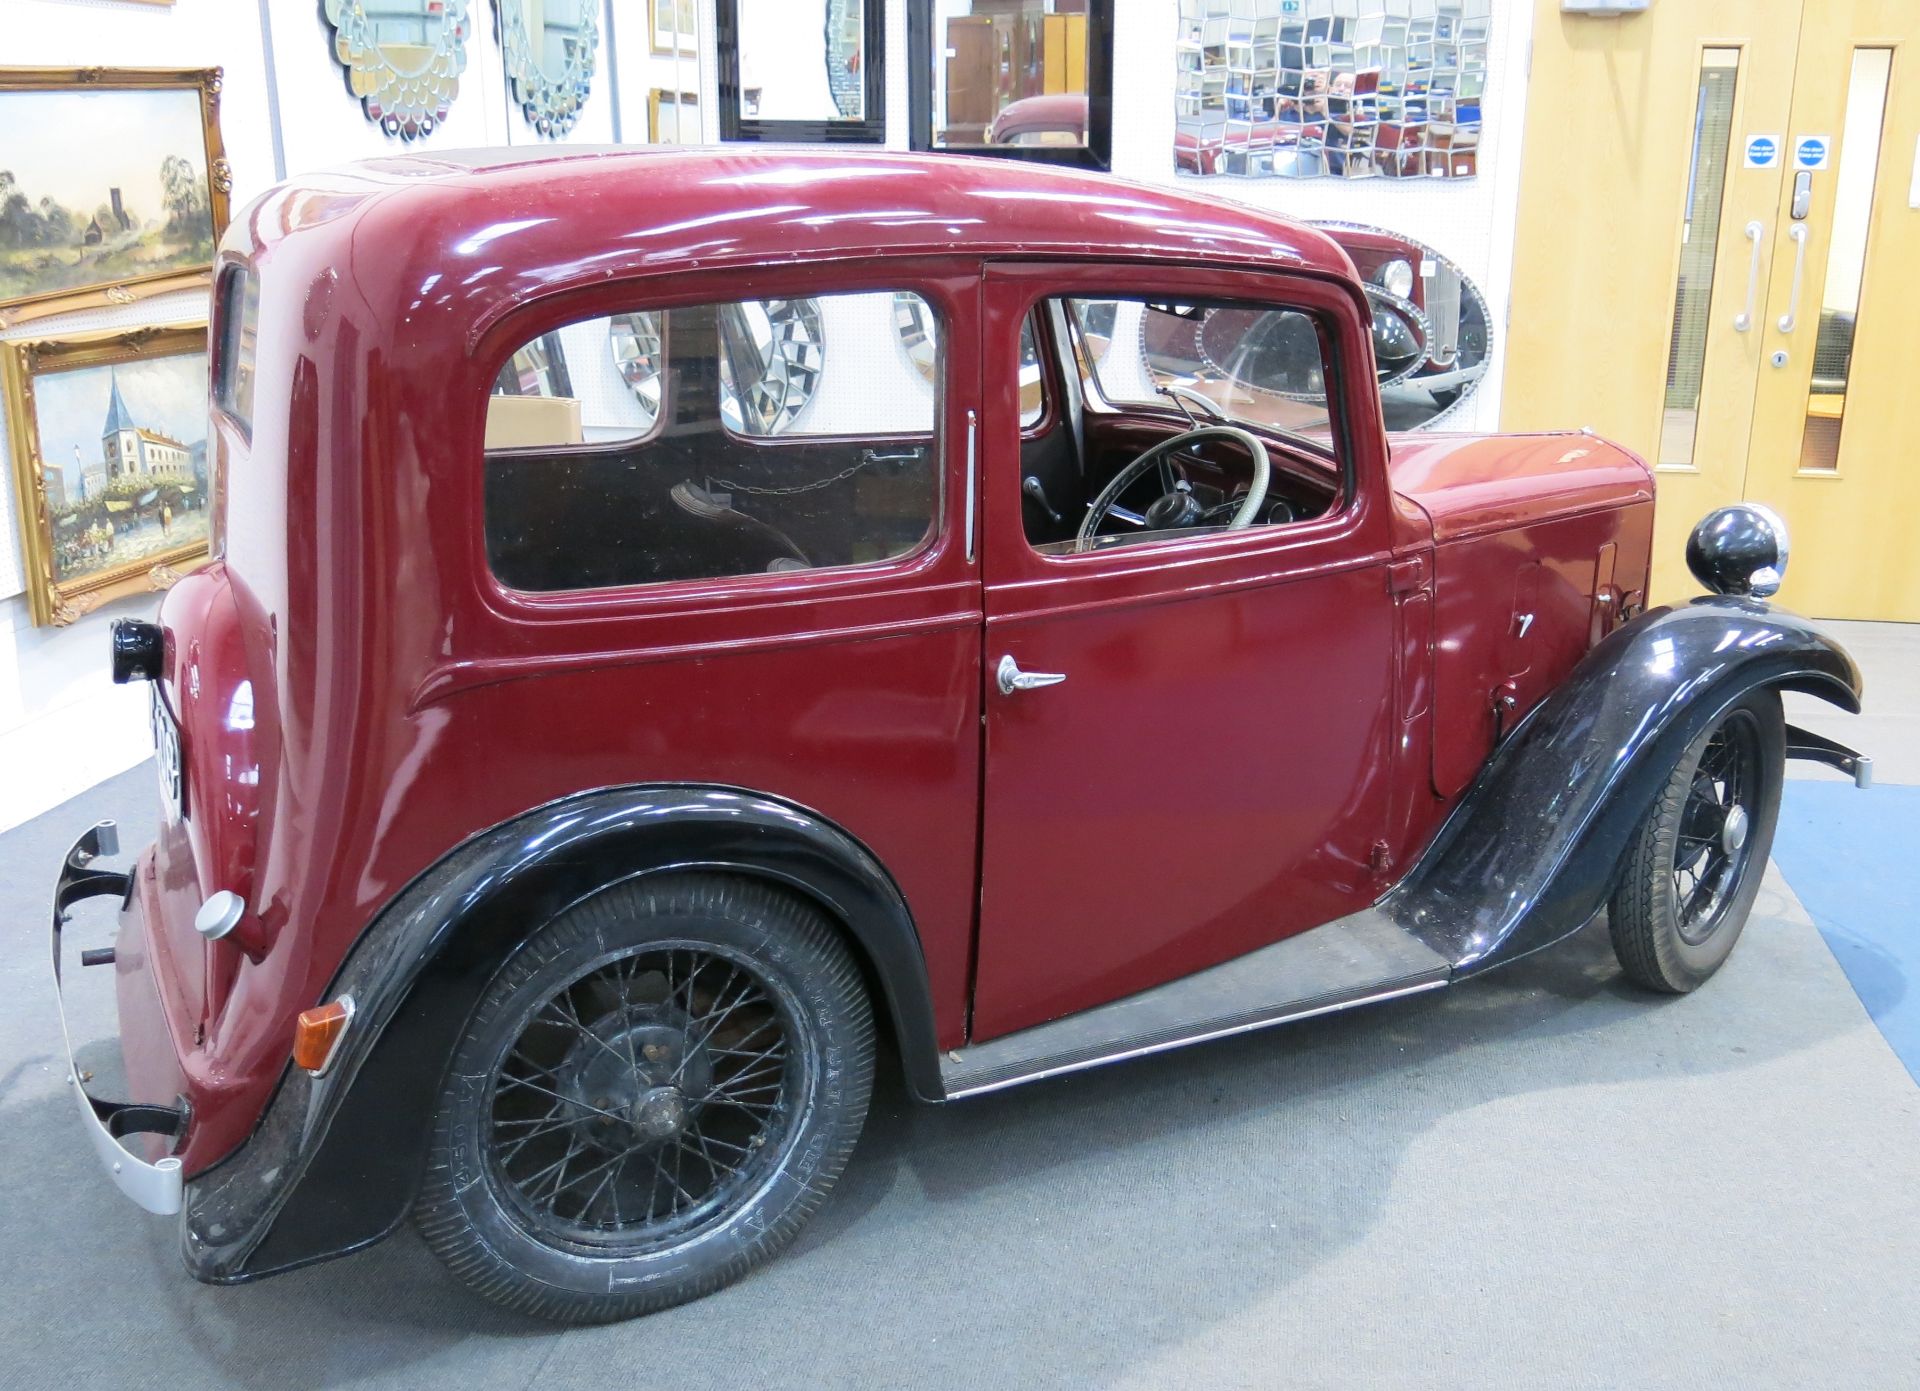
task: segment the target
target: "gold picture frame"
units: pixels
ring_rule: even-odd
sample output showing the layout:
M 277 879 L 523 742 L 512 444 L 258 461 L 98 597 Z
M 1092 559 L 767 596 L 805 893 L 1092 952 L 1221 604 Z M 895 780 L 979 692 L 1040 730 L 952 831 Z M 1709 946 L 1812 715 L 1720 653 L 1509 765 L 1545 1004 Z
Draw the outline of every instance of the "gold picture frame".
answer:
M 228 222 L 232 174 L 219 131 L 222 69 L 0 68 L 0 173 L 10 181 L 0 188 L 0 330 L 51 315 L 92 308 L 130 304 L 154 295 L 210 286 L 213 251 Z M 156 157 L 155 210 L 168 214 L 164 223 L 152 217 L 139 227 L 120 198 L 117 170 L 103 167 L 103 161 L 130 162 L 144 154 Z M 97 194 L 108 199 L 83 226 L 84 204 L 73 210 L 35 187 L 51 168 L 68 186 L 78 181 L 72 171 L 99 171 Z M 57 116 L 85 110 L 95 117 L 106 114 L 94 99 L 105 93 L 125 94 L 126 116 L 110 121 L 111 135 Z M 185 151 L 158 143 L 181 134 L 196 123 L 200 150 Z M 5 225 L 22 209 L 32 234 Z M 56 229 L 42 210 L 50 201 L 62 221 Z M 186 94 L 197 94 L 197 123 L 187 105 Z M 138 147 L 143 138 L 155 143 L 145 152 Z M 143 260 L 158 268 L 139 272 Z M 104 273 L 89 277 L 89 265 Z
M 666 89 L 654 88 L 649 91 L 648 104 L 648 139 L 650 144 L 701 144 L 698 123 L 698 93 L 681 92 L 676 100 L 674 93 Z M 671 139 L 663 140 L 663 111 L 672 113 L 674 120 L 674 131 Z M 692 140 L 687 139 L 682 124 L 690 112 L 696 120 Z
M 78 334 L 52 340 L 0 342 L 0 387 L 4 394 L 29 611 L 35 625 L 67 623 L 112 599 L 136 592 L 163 590 L 206 560 L 211 493 L 206 476 L 208 328 L 202 324 Z M 63 453 L 71 447 L 79 474 L 68 469 Z
M 656 55 L 697 54 L 698 34 L 698 0 L 647 0 L 650 51 Z M 667 42 L 662 42 L 663 35 L 667 36 Z

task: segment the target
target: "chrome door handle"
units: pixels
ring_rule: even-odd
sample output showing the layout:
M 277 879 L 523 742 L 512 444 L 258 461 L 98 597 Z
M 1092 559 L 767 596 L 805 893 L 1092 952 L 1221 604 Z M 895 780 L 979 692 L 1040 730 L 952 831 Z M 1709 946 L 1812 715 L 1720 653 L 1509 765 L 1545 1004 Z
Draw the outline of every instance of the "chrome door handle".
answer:
M 1777 321 L 1778 330 L 1783 333 L 1791 333 L 1795 326 L 1807 236 L 1806 224 L 1797 222 L 1789 229 L 1789 235 L 1795 244 L 1795 258 L 1788 305 L 1786 311 Z
M 1764 230 L 1762 223 L 1757 219 L 1749 222 L 1745 228 L 1745 234 L 1752 244 L 1750 255 L 1749 276 L 1744 310 L 1734 318 L 1733 326 L 1737 332 L 1746 332 L 1751 329 Z
M 1022 672 L 1011 654 L 1001 657 L 996 669 L 996 680 L 999 691 L 1004 695 L 1011 695 L 1017 692 L 1042 688 L 1060 684 L 1066 680 L 1065 673 Z

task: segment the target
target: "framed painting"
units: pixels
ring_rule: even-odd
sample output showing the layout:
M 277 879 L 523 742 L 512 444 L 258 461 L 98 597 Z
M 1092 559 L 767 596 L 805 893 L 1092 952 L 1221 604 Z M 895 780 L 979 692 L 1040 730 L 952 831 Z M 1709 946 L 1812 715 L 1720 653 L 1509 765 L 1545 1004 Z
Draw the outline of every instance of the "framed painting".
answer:
M 138 300 L 156 294 L 208 284 L 214 248 L 227 222 L 232 177 L 218 131 L 221 70 L 0 68 L 0 329 L 50 314 Z
M 0 343 L 0 380 L 3 384 L 30 612 L 35 624 L 67 623 L 112 597 L 167 587 L 207 557 L 209 532 L 207 330 L 204 324 Z
M 648 139 L 652 144 L 700 144 L 702 137 L 696 93 L 688 92 L 675 93 L 668 90 L 656 88 L 650 90 L 648 102 Z
M 662 55 L 691 54 L 697 51 L 698 0 L 648 0 L 650 27 L 650 45 L 652 53 Z

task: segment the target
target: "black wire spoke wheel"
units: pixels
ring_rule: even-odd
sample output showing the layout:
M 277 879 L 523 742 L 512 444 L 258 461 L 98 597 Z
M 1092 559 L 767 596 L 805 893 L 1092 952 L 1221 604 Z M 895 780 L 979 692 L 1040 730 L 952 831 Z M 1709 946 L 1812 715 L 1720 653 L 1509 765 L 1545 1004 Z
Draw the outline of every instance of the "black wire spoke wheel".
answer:
M 1694 741 L 1672 772 L 1627 855 L 1608 913 L 1616 952 L 1629 979 L 1649 989 L 1676 993 L 1692 990 L 1714 973 L 1732 950 L 1758 893 L 1777 819 L 1784 768 L 1784 725 L 1778 693 L 1762 690 L 1736 703 Z
M 862 976 L 835 924 L 807 902 L 757 880 L 718 874 L 676 874 L 620 882 L 563 911 L 508 955 L 479 997 L 442 1086 L 416 1219 L 434 1252 L 471 1288 L 507 1306 L 566 1322 L 599 1322 L 646 1313 L 710 1293 L 777 1253 L 823 1201 L 850 1155 L 864 1121 L 873 1070 L 873 1025 Z
M 490 1173 L 531 1225 L 555 1239 L 622 1248 L 671 1241 L 696 1227 L 777 1161 L 797 1126 L 793 1098 L 804 1093 L 808 1050 L 791 1045 L 804 1026 L 790 1003 L 746 962 L 690 943 L 674 943 L 617 956 L 581 974 L 537 1007 L 496 1067 L 491 1108 Z
M 1737 883 L 1750 855 L 1752 827 L 1762 759 L 1759 723 L 1750 711 L 1737 710 L 1712 732 L 1690 783 L 1672 856 L 1678 931 L 1684 940 L 1695 946 L 1705 941 L 1723 919 L 1730 900 L 1729 889 Z

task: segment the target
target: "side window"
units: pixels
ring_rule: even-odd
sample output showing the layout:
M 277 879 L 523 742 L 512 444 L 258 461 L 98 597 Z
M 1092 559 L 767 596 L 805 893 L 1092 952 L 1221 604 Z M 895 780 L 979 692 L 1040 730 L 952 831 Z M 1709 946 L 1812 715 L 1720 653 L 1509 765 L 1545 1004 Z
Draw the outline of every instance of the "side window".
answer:
M 503 584 L 530 591 L 577 590 L 850 566 L 889 560 L 918 548 L 932 533 L 939 506 L 938 408 L 943 334 L 933 307 L 912 292 L 876 292 L 791 300 L 745 301 L 626 313 L 569 324 L 521 345 L 496 376 L 486 423 L 486 538 L 490 565 Z
M 1304 312 L 1253 305 L 1226 304 L 1196 305 L 1117 299 L 1074 299 L 1066 302 L 1078 336 L 1083 372 L 1094 392 L 1096 406 L 1167 405 L 1166 389 L 1195 393 L 1205 401 L 1186 400 L 1204 418 L 1208 404 L 1242 422 L 1324 439 L 1330 434 L 1326 361 L 1315 321 Z
M 250 433 L 252 422 L 259 295 L 259 282 L 250 270 L 235 268 L 227 270 L 222 278 L 218 306 L 219 327 L 214 398 L 221 411 Z
M 1174 541 L 1249 527 L 1283 526 L 1325 515 L 1337 505 L 1346 481 L 1329 411 L 1328 339 L 1312 313 L 1259 303 L 1166 301 L 1143 297 L 1062 298 L 1045 304 L 1052 322 L 1066 326 L 1061 362 L 1080 379 L 1079 466 L 1069 471 L 1022 453 L 1022 515 L 1026 539 L 1042 555 L 1068 556 L 1132 544 Z M 1161 445 L 1197 427 L 1222 427 L 1171 450 Z

